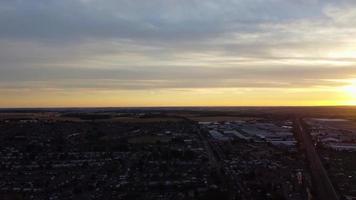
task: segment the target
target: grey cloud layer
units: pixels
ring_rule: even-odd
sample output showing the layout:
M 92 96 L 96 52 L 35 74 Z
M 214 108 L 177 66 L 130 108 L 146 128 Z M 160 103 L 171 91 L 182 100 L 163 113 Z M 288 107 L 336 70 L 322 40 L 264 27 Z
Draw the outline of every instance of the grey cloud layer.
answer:
M 355 41 L 349 39 L 356 31 L 353 27 L 356 14 L 356 7 L 351 0 L 332 1 L 328 0 L 153 0 L 105 0 L 0 0 L 0 82 L 3 87 L 13 88 L 38 87 L 35 82 L 51 84 L 58 88 L 83 87 L 103 89 L 144 89 L 167 88 L 263 87 L 291 87 L 334 86 L 335 82 L 324 80 L 331 79 L 356 78 L 351 74 L 356 74 L 355 59 L 349 56 L 339 57 L 329 57 L 323 52 Z M 338 66 L 334 67 L 329 62 L 338 62 Z M 297 62 L 298 66 L 289 62 Z
M 336 79 L 355 78 L 351 75 L 356 73 L 356 68 L 352 67 L 340 67 L 336 69 L 331 67 L 322 69 L 308 66 L 302 66 L 297 68 L 289 67 L 266 67 L 263 69 L 259 68 L 241 67 L 239 69 L 233 68 L 199 68 L 189 67 L 184 70 L 175 68 L 154 67 L 144 70 L 123 70 L 75 69 L 51 69 L 11 70 L 1 71 L 0 79 L 6 83 L 0 88 L 11 87 L 11 83 L 20 80 L 24 83 L 21 87 L 29 88 L 33 86 L 37 87 L 70 88 L 114 89 L 152 89 L 173 88 L 177 89 L 182 88 L 237 88 L 241 87 L 262 88 L 299 88 L 311 86 L 340 86 L 346 83 L 333 81 Z M 25 86 L 26 82 L 29 86 Z M 18 86 L 13 87 L 18 89 Z M 30 84 L 37 83 L 34 85 Z
M 114 0 L 96 1 L 64 0 L 60 1 L 52 0 L 0 1 L 0 23 L 1 27 L 0 36 L 5 37 L 33 38 L 42 39 L 76 39 L 86 37 L 121 37 L 141 39 L 145 40 L 150 38 L 161 40 L 168 38 L 173 39 L 181 38 L 188 39 L 196 36 L 200 37 L 208 36 L 236 29 L 243 31 L 242 29 L 256 29 L 251 24 L 258 24 L 264 22 L 278 22 L 284 20 L 309 17 L 315 17 L 321 10 L 314 1 L 270 0 L 263 1 L 251 0 L 234 1 L 230 0 L 171 0 L 167 1 L 161 0 L 154 0 L 150 1 L 140 0 L 136 1 L 128 0 L 112 1 Z

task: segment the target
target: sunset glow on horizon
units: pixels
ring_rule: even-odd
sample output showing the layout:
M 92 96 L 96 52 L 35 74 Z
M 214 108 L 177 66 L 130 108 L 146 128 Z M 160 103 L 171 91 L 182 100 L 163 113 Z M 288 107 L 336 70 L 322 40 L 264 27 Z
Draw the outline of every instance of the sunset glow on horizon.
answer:
M 65 0 L 61 1 L 47 0 L 6 0 L 0 2 L 0 107 L 129 107 L 152 106 L 303 106 L 356 105 L 356 2 L 351 0 L 332 1 L 328 0 L 267 0 L 263 1 L 251 0 L 170 0 L 137 1 L 127 0 Z

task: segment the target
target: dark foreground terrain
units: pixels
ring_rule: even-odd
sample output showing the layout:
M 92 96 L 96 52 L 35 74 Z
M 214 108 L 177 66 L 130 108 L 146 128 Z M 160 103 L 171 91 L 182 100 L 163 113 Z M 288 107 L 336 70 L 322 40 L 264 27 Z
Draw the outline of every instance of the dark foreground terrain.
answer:
M 335 193 L 335 198 L 329 195 L 329 199 L 355 199 L 355 183 L 356 171 L 353 147 L 356 142 L 353 123 L 355 118 L 353 107 L 340 108 L 157 108 L 135 109 L 9 109 L 0 111 L 0 199 L 145 199 L 193 199 L 246 199 L 286 199 L 290 200 L 309 199 L 322 199 L 322 191 L 326 183 Z M 325 171 L 322 177 L 317 175 L 310 158 L 309 151 L 320 160 L 319 165 Z M 299 126 L 305 127 L 305 138 L 311 139 L 307 146 L 300 134 Z M 336 123 L 341 117 L 344 124 Z M 299 124 L 295 122 L 297 118 L 303 121 Z

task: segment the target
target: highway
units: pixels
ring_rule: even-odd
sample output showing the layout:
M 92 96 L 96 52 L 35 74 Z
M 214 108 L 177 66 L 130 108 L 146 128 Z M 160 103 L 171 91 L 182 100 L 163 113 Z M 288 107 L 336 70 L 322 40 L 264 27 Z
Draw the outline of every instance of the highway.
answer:
M 299 139 L 304 147 L 306 156 L 309 162 L 309 165 L 313 181 L 313 186 L 317 195 L 318 199 L 323 200 L 340 200 L 335 190 L 321 161 L 319 156 L 316 151 L 312 142 L 310 134 L 305 131 L 303 126 L 302 119 L 298 118 L 295 120 L 296 132 Z

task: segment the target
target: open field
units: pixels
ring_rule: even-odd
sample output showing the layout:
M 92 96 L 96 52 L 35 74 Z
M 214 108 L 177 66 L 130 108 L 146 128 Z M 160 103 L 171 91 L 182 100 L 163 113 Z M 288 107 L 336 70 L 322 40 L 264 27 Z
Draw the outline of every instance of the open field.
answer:
M 104 121 L 133 122 L 145 122 L 168 121 L 179 121 L 185 118 L 195 121 L 224 121 L 247 120 L 252 120 L 263 117 L 279 117 L 283 118 L 287 117 L 300 116 L 304 118 L 341 118 L 356 121 L 356 106 L 344 106 L 342 107 L 181 107 L 153 108 L 101 108 L 53 109 L 0 109 L 0 120 L 29 119 L 43 119 L 63 121 L 89 121 L 87 120 Z M 144 113 L 148 115 L 142 117 L 138 114 Z M 158 115 L 151 113 L 159 113 Z M 126 113 L 132 113 L 129 115 Z
M 226 121 L 243 121 L 256 120 L 260 118 L 251 117 L 247 117 L 231 116 L 191 116 L 186 118 L 190 119 L 194 121 L 203 122 L 209 122 Z

